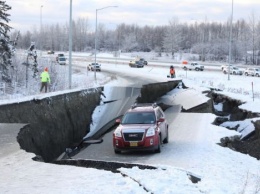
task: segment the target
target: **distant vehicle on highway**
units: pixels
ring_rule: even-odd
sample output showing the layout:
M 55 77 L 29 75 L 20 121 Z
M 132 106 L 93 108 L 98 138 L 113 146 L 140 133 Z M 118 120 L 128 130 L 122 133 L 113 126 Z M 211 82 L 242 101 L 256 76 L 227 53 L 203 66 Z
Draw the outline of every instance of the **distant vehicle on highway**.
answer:
M 223 71 L 224 68 L 228 68 L 229 66 L 229 65 L 221 65 L 221 70 Z M 231 66 L 229 67 L 233 67 L 233 65 L 230 65 Z
M 230 74 L 235 75 L 243 75 L 243 71 L 237 67 L 233 66 L 231 66 L 230 69 Z M 222 71 L 223 71 L 224 74 L 227 74 L 229 71 L 229 67 L 227 66 L 228 67 L 224 67 Z
M 66 65 L 66 58 L 61 56 L 62 57 L 58 57 L 58 61 L 57 62 L 61 65 Z
M 136 60 L 138 61 L 130 61 L 129 64 L 130 67 L 135 67 L 140 68 L 144 67 L 144 63 L 140 62 L 142 61 Z
M 54 54 L 54 51 L 53 50 L 49 50 L 48 52 L 47 50 L 47 54 Z
M 204 70 L 204 66 L 196 62 L 192 62 L 190 63 L 185 63 L 181 64 L 183 65 L 183 67 L 184 70 L 188 70 L 203 71 Z
M 168 143 L 168 124 L 166 120 L 165 115 L 161 108 L 156 104 L 135 104 L 126 112 L 122 118 L 122 120 L 118 119 L 115 121 L 120 124 L 115 130 L 113 134 L 113 142 L 114 152 L 118 154 L 122 151 L 127 150 L 149 150 L 154 151 L 158 153 L 161 151 L 161 143 Z
M 246 68 L 244 72 L 245 75 L 247 76 L 251 75 L 252 76 L 260 77 L 260 69 L 256 68 Z
M 96 71 L 94 70 L 98 71 L 101 71 L 101 64 L 97 63 L 90 63 L 87 68 L 89 71 Z
M 148 63 L 144 58 L 140 58 L 139 61 L 143 63 L 144 65 L 148 65 Z
M 57 53 L 56 60 L 58 62 L 59 57 L 64 57 L 65 59 L 65 55 L 63 53 L 59 53 L 58 55 Z

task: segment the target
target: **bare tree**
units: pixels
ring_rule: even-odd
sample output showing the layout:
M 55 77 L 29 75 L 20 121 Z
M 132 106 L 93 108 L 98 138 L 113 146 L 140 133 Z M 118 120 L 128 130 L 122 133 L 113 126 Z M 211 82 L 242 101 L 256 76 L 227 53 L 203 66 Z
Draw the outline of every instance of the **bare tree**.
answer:
M 171 52 L 172 56 L 174 56 L 174 53 L 180 49 L 180 44 L 182 40 L 181 31 L 181 25 L 180 27 L 178 18 L 173 18 L 170 22 L 169 20 L 169 25 L 166 30 L 165 36 L 163 42 L 163 44 L 165 51 Z

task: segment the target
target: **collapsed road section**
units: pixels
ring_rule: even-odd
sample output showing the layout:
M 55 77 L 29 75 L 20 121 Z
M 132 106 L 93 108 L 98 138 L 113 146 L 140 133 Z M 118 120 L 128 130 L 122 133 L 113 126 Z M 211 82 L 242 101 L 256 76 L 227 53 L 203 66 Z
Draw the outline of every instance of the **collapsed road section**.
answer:
M 101 104 L 101 99 L 104 94 L 104 87 L 100 87 L 98 88 L 94 88 L 76 91 L 70 91 L 61 93 L 57 92 L 32 97 L 29 101 L 27 97 L 24 101 L 18 101 L 10 102 L 7 104 L 0 105 L 0 123 L 20 123 L 27 124 L 20 131 L 17 137 L 17 140 L 21 148 L 28 152 L 32 152 L 41 158 L 46 162 L 50 162 L 56 159 L 65 149 L 79 144 L 82 140 L 90 131 L 90 125 L 92 122 L 92 116 L 97 106 Z M 106 98 L 106 102 L 122 101 L 114 107 L 115 103 L 111 103 L 114 109 L 118 108 L 106 116 L 106 121 L 110 121 L 119 116 L 122 110 L 122 102 L 126 106 L 130 106 L 130 103 L 125 103 L 126 99 L 136 100 L 137 98 L 148 102 L 152 102 L 162 95 L 175 88 L 178 84 L 179 80 L 173 81 L 147 84 L 142 88 L 137 88 L 130 90 L 124 88 L 125 94 L 120 94 L 123 90 L 119 88 L 112 90 L 116 95 L 111 95 L 118 98 Z M 104 121 L 103 126 L 99 125 L 99 129 L 105 130 L 104 126 L 108 124 Z M 145 88 L 145 92 L 141 91 Z

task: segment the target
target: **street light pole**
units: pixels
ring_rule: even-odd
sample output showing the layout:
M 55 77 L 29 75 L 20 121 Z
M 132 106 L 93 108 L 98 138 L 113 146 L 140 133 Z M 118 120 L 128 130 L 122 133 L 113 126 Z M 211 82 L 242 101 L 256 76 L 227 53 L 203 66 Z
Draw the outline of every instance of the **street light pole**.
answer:
M 98 9 L 96 9 L 96 17 L 95 32 L 95 63 L 94 68 L 95 66 L 94 71 L 94 78 L 96 82 L 96 55 L 97 41 L 97 14 L 99 10 L 101 10 L 112 7 L 119 7 L 117 6 L 108 6 Z
M 228 74 L 228 80 L 230 80 L 230 71 L 231 61 L 232 47 L 231 49 L 232 45 L 232 30 L 233 16 L 233 0 L 232 1 L 232 10 L 231 14 L 230 29 L 230 36 L 229 40 L 230 38 L 229 49 L 229 59 Z
M 42 11 L 43 5 L 41 5 L 40 10 L 40 43 L 39 47 L 40 51 L 40 57 L 42 54 Z
M 72 53 L 71 55 L 72 51 L 72 0 L 70 0 L 70 14 L 69 27 L 70 25 L 69 30 L 69 89 L 71 89 L 72 75 L 72 66 L 71 61 Z

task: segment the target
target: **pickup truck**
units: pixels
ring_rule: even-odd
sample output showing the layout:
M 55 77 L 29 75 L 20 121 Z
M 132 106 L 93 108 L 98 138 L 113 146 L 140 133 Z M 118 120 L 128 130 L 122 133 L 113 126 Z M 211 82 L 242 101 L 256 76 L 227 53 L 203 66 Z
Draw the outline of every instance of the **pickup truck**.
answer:
M 192 63 L 184 64 L 183 63 L 183 68 L 184 70 L 188 70 L 203 71 L 204 70 L 204 66 L 199 64 L 200 63 L 194 62 L 190 62 Z

